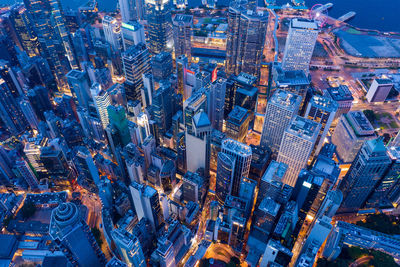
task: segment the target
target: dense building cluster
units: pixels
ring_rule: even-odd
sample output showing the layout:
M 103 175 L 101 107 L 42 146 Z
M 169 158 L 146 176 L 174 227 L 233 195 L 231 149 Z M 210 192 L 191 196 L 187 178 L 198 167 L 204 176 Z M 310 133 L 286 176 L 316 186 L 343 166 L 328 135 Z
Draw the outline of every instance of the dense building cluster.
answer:
M 133 266 L 137 267 L 154 266 L 223 266 L 228 263 L 238 266 L 313 266 L 318 257 L 335 260 L 345 245 L 383 251 L 400 261 L 400 241 L 398 237 L 350 224 L 357 215 L 395 211 L 400 203 L 400 134 L 377 127 L 377 123 L 396 125 L 398 114 L 377 116 L 369 107 L 379 107 L 399 89 L 399 74 L 375 75 L 362 85 L 368 88 L 362 98 L 357 97 L 352 83 L 335 81 L 324 87 L 315 85 L 316 76 L 329 71 L 314 69 L 322 63 L 312 65 L 315 49 L 323 43 L 329 50 L 328 42 L 317 40 L 325 29 L 300 9 L 281 22 L 274 10 L 257 7 L 256 1 L 231 0 L 228 7 L 220 7 L 215 0 L 204 0 L 200 9 L 184 9 L 186 1 L 150 0 L 119 0 L 117 12 L 99 12 L 96 2 L 91 1 L 75 10 L 63 8 L 58 0 L 26 0 L 0 9 L 0 217 L 2 228 L 0 236 L 0 266 L 11 266 L 34 262 L 35 266 Z M 277 38 L 278 22 L 283 29 L 285 46 L 279 51 Z

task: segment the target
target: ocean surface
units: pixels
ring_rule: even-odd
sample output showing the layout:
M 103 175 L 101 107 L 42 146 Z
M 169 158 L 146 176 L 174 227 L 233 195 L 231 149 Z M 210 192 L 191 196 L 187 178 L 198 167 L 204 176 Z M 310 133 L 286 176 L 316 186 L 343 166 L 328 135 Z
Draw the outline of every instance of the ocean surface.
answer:
M 329 15 L 335 18 L 337 18 L 348 12 L 352 11 L 356 12 L 356 16 L 347 22 L 359 28 L 382 30 L 380 31 L 393 31 L 400 32 L 400 21 L 399 17 L 400 11 L 400 0 L 306 0 L 306 4 L 309 8 L 316 4 L 325 4 L 330 2 L 333 3 L 333 7 L 329 11 Z M 116 8 L 118 0 L 97 0 L 99 4 L 99 10 L 112 11 Z M 88 0 L 61 0 L 62 5 L 66 8 L 76 8 L 83 4 Z M 188 5 L 191 7 L 195 7 L 201 5 L 201 0 L 188 0 Z M 20 0 L 0 0 L 0 4 L 9 4 Z M 230 0 L 217 0 L 219 5 L 228 5 Z M 282 5 L 291 0 L 276 0 L 278 5 Z M 264 0 L 259 0 L 262 5 Z

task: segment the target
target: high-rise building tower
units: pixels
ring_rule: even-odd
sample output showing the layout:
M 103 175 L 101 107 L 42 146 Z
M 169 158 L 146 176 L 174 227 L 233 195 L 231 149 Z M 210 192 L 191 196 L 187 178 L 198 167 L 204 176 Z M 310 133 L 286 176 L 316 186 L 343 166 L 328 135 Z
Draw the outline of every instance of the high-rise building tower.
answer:
M 226 90 L 226 79 L 222 78 L 218 78 L 211 83 L 210 92 L 208 96 L 208 112 L 212 126 L 216 130 L 222 131 L 223 122 L 224 116 L 225 94 Z
M 138 44 L 139 45 L 131 46 L 126 52 L 122 53 L 123 67 L 126 80 L 125 85 L 126 96 L 128 100 L 141 100 L 141 89 L 143 88 L 143 84 L 142 75 L 146 73 L 151 72 L 150 57 L 148 50 L 143 42 Z
M 335 114 L 338 108 L 337 102 L 329 98 L 314 95 L 311 99 L 307 107 L 304 117 L 319 123 L 321 124 L 320 132 L 317 139 L 316 143 L 316 147 L 313 155 L 318 155 L 324 143 L 325 138 L 327 135 L 330 127 L 335 117 Z
M 22 112 L 20 107 L 12 93 L 10 89 L 2 78 L 0 78 L 0 117 L 3 123 L 11 134 L 16 135 L 20 133 L 28 127 L 28 123 Z
M 138 19 L 136 11 L 136 1 L 134 0 L 119 0 L 119 7 L 122 20 L 123 23 L 126 23 L 130 21 Z
M 97 184 L 99 183 L 100 179 L 99 173 L 94 163 L 93 158 L 90 153 L 90 152 L 87 148 L 82 146 L 78 148 L 76 156 L 76 159 L 78 170 L 84 177 L 84 179 L 86 179 Z
M 301 102 L 301 97 L 283 90 L 277 90 L 274 94 L 270 99 L 267 104 L 262 134 L 260 144 L 262 146 L 267 146 L 275 153 L 278 151 L 281 144 L 282 137 L 284 132 L 290 123 L 292 119 L 297 113 L 299 109 Z
M 320 124 L 296 115 L 292 120 L 288 127 L 285 131 L 283 135 L 277 159 L 277 162 L 281 162 L 287 164 L 288 168 L 283 180 L 284 183 L 293 187 L 295 186 L 299 173 L 306 165 L 313 149 L 321 127 Z
M 228 14 L 227 46 L 226 61 L 225 69 L 228 75 L 234 74 L 237 75 L 241 72 L 243 72 L 259 77 L 261 63 L 267 27 L 268 17 L 267 13 L 262 13 L 249 10 L 239 1 L 231 1 Z
M 111 233 L 113 239 L 116 245 L 116 247 L 121 257 L 124 261 L 129 267 L 146 267 L 146 263 L 144 255 L 142 249 L 141 245 L 137 237 L 125 230 L 125 229 L 120 228 L 118 229 L 114 229 Z
M 163 1 L 159 0 L 145 0 L 147 15 L 148 28 L 149 49 L 153 54 L 157 54 L 163 51 L 172 51 L 173 44 L 172 27 L 172 20 L 170 8 L 170 1 L 168 0 Z
M 39 182 L 31 169 L 28 164 L 25 160 L 21 159 L 20 161 L 16 161 L 15 164 L 16 169 L 25 180 L 28 185 L 31 189 L 37 189 L 39 184 Z
M 138 45 L 140 43 L 145 43 L 145 38 L 144 27 L 137 21 L 129 21 L 127 22 L 123 22 L 121 27 L 122 33 L 122 38 L 124 50 L 125 52 L 130 46 L 134 45 Z
M 158 194 L 156 190 L 150 186 L 137 183 L 138 182 L 132 182 L 130 186 L 129 186 L 138 220 L 140 220 L 144 217 L 149 221 L 154 231 L 158 230 L 163 222 L 163 216 L 161 208 Z
M 226 198 L 231 192 L 233 178 L 235 166 L 235 158 L 232 156 L 221 152 L 218 153 L 217 162 L 216 187 L 216 194 L 219 202 L 224 203 Z
M 70 40 L 70 37 L 66 28 L 63 15 L 59 1 L 55 0 L 41 0 L 37 1 L 31 0 L 25 0 L 24 2 L 25 6 L 29 12 L 35 30 L 38 37 L 39 42 L 44 50 L 44 54 L 52 72 L 58 82 L 62 84 L 64 79 L 65 73 L 69 70 L 69 66 L 74 69 L 77 69 L 78 67 Z M 65 61 L 69 61 L 69 65 L 64 64 Z
M 105 39 L 107 43 L 111 46 L 114 52 L 120 52 L 122 49 L 123 44 L 122 41 L 122 37 L 121 28 L 119 24 L 116 19 L 110 16 L 106 15 L 103 19 L 102 22 Z
M 282 63 L 282 68 L 285 70 L 302 70 L 308 74 L 309 72 L 309 66 L 312 56 L 316 42 L 318 34 L 318 26 L 315 21 L 301 18 L 295 18 L 290 21 L 290 24 L 288 34 L 286 41 Z
M 251 160 L 252 156 L 252 151 L 251 147 L 237 141 L 230 139 L 225 139 L 222 143 L 222 152 L 233 157 L 235 160 L 235 164 L 234 171 L 231 188 L 231 194 L 238 197 L 240 183 L 243 177 L 248 177 L 250 169 Z
M 89 108 L 90 94 L 90 84 L 89 79 L 86 73 L 87 72 L 75 70 L 71 70 L 71 71 L 67 73 L 66 77 L 72 94 L 74 97 L 78 102 L 80 106 L 85 108 L 87 109 Z
M 338 212 L 343 213 L 350 212 L 354 212 L 363 207 L 368 197 L 375 188 L 375 187 L 382 178 L 386 170 L 391 163 L 391 159 L 387 154 L 387 150 L 381 138 L 368 140 L 364 143 L 353 162 L 349 170 L 339 186 L 339 188 L 343 194 L 343 201 Z
M 351 111 L 346 114 L 343 114 L 340 118 L 338 123 L 332 136 L 332 142 L 336 147 L 336 151 L 340 159 L 344 162 L 353 162 L 355 158 L 361 147 L 366 140 L 370 140 L 375 138 L 375 131 L 373 127 L 362 111 Z
M 234 106 L 233 110 L 230 112 L 226 121 L 226 133 L 227 137 L 243 143 L 244 143 L 247 136 L 250 119 L 250 115 L 248 110 L 239 106 Z
M 173 35 L 174 41 L 175 59 L 181 55 L 185 55 L 188 59 L 190 63 L 191 60 L 191 41 L 193 22 L 193 16 L 181 14 L 177 14 L 173 19 Z
M 96 83 L 94 84 L 93 84 L 90 90 L 91 90 L 91 94 L 94 101 L 93 101 L 95 105 L 97 112 L 102 123 L 104 130 L 108 125 L 109 121 L 108 112 L 107 108 L 112 104 L 112 101 L 110 96 L 107 91 L 101 89 L 101 88 L 100 84 Z
M 62 203 L 52 211 L 49 229 L 49 234 L 56 243 L 65 253 L 73 265 L 86 266 L 104 266 L 106 263 L 106 259 L 85 221 L 81 218 L 79 210 L 75 204 L 70 202 L 68 203 Z

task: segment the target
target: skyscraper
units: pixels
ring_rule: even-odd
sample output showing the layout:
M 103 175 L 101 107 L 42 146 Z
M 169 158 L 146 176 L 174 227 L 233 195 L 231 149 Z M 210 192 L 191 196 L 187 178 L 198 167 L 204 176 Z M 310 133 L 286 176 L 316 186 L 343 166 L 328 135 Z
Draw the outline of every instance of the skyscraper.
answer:
M 233 157 L 235 161 L 234 171 L 231 188 L 231 194 L 238 197 L 239 192 L 239 188 L 242 177 L 248 177 L 250 169 L 251 160 L 252 156 L 252 151 L 251 147 L 237 141 L 230 139 L 225 139 L 222 143 L 222 152 Z
M 149 221 L 154 231 L 158 230 L 163 222 L 163 216 L 157 191 L 153 188 L 147 185 L 140 184 L 133 181 L 129 187 L 131 192 L 136 214 L 140 221 L 143 217 Z
M 9 88 L 4 80 L 0 77 L 0 117 L 2 121 L 7 128 L 7 129 L 11 134 L 16 135 L 20 133 L 28 127 L 28 123 L 22 112 L 20 107 L 15 98 L 12 94 Z
M 354 212 L 363 207 L 368 197 L 375 188 L 379 181 L 383 178 L 383 174 L 391 163 L 391 160 L 387 154 L 387 150 L 381 138 L 368 140 L 364 143 L 353 162 L 349 170 L 339 186 L 339 188 L 343 194 L 343 201 L 338 211 L 339 213 Z
M 66 77 L 72 94 L 77 100 L 80 106 L 85 108 L 87 109 L 89 108 L 90 92 L 90 86 L 89 79 L 86 73 L 87 72 L 75 70 L 71 70 L 71 71 L 67 73 Z
M 250 119 L 249 111 L 246 109 L 239 106 L 235 106 L 231 112 L 230 112 L 226 121 L 226 133 L 227 137 L 243 143 L 245 143 L 245 140 L 247 136 Z
M 124 23 L 126 23 L 130 21 L 138 19 L 136 11 L 136 0 L 118 0 L 119 4 L 120 12 L 123 24 Z
M 288 168 L 283 180 L 284 183 L 293 187 L 295 186 L 299 173 L 306 165 L 313 149 L 321 127 L 320 124 L 296 115 L 288 126 L 283 135 L 277 158 L 277 162 L 281 162 L 287 164 Z
M 125 230 L 125 229 L 120 228 L 118 229 L 114 229 L 111 233 L 113 239 L 116 245 L 116 247 L 121 257 L 124 261 L 129 267 L 146 267 L 146 263 L 144 255 L 142 249 L 141 245 L 137 237 Z
M 49 233 L 51 237 L 61 249 L 65 252 L 71 263 L 81 266 L 104 266 L 106 262 L 106 258 L 98 245 L 87 224 L 80 216 L 79 210 L 75 204 L 70 202 L 68 203 L 62 203 L 52 211 L 49 229 Z
M 83 176 L 84 179 L 90 181 L 91 183 L 98 184 L 100 180 L 99 172 L 98 172 L 97 168 L 94 163 L 93 158 L 90 153 L 90 152 L 87 148 L 82 146 L 83 147 L 78 147 L 76 157 L 76 161 L 78 170 Z
M 267 105 L 264 122 L 260 144 L 262 146 L 268 146 L 275 154 L 279 149 L 284 132 L 289 125 L 293 117 L 297 114 L 299 107 L 301 103 L 301 97 L 283 90 L 277 90 L 267 103 Z
M 74 56 L 72 45 L 70 41 L 70 37 L 66 28 L 65 25 L 64 19 L 59 1 L 55 0 L 42 0 L 38 1 L 30 0 L 25 0 L 24 3 L 32 19 L 32 22 L 42 48 L 44 49 L 44 54 L 51 69 L 57 81 L 62 84 L 65 74 L 69 69 L 67 64 L 63 63 L 68 59 L 70 68 L 75 69 L 79 67 Z
M 124 50 L 125 52 L 130 46 L 139 44 L 140 43 L 145 43 L 145 35 L 143 26 L 137 21 L 129 21 L 127 22 L 123 22 L 121 27 L 122 33 L 122 38 Z
M 142 75 L 146 73 L 151 72 L 150 57 L 149 53 L 144 43 L 140 43 L 137 45 L 131 46 L 127 51 L 122 54 L 123 67 L 126 80 L 125 85 L 126 96 L 128 100 L 141 100 L 141 89 L 143 88 L 143 84 Z
M 24 178 L 26 182 L 31 189 L 37 189 L 39 184 L 39 182 L 31 169 L 28 164 L 25 160 L 21 159 L 21 160 L 15 162 L 15 166 L 20 175 Z
M 314 121 L 321 124 L 320 132 L 317 139 L 316 143 L 316 147 L 313 155 L 318 155 L 324 143 L 324 140 L 328 133 L 331 125 L 335 117 L 335 114 L 338 108 L 337 102 L 329 98 L 314 95 L 311 99 L 307 107 L 304 117 Z
M 222 131 L 223 122 L 224 116 L 225 94 L 226 90 L 226 79 L 222 78 L 216 78 L 216 80 L 212 82 L 210 88 L 210 92 L 208 96 L 208 101 L 209 105 L 208 112 L 212 126 L 216 130 Z
M 208 177 L 209 173 L 210 159 L 210 147 L 211 127 L 211 123 L 206 113 L 202 110 L 201 110 L 193 116 L 191 124 L 192 124 L 190 133 L 188 126 L 185 131 L 186 149 L 188 151 L 196 151 L 196 153 L 186 153 L 187 170 L 192 172 L 196 172 L 200 169 L 204 169 L 204 176 Z
M 336 151 L 340 159 L 344 162 L 353 162 L 355 158 L 361 147 L 366 140 L 370 140 L 375 138 L 375 132 L 373 127 L 366 117 L 362 111 L 351 111 L 346 114 L 343 114 L 340 118 L 338 123 L 332 136 L 332 142 L 336 147 Z
M 172 20 L 169 0 L 164 1 L 158 0 L 145 0 L 147 14 L 146 18 L 148 23 L 148 27 L 149 49 L 153 54 L 157 54 L 163 51 L 172 51 L 173 42 L 172 29 Z
M 220 152 L 218 153 L 217 162 L 216 187 L 216 195 L 220 203 L 224 203 L 227 195 L 231 194 L 231 190 L 234 172 L 235 166 L 235 159 L 233 156 Z
M 108 109 L 107 109 L 112 103 L 111 98 L 107 91 L 101 89 L 101 86 L 97 83 L 96 83 L 92 85 L 91 90 L 91 94 L 94 101 L 93 101 L 95 105 L 97 112 L 102 123 L 104 129 L 108 126 L 109 120 L 108 113 Z
M 249 10 L 239 1 L 231 1 L 228 14 L 227 47 L 225 68 L 228 75 L 234 74 L 237 75 L 241 72 L 243 72 L 259 77 L 261 63 L 267 27 L 268 17 L 268 13 L 255 12 L 254 10 Z
M 190 63 L 191 60 L 191 41 L 193 22 L 193 16 L 181 14 L 176 14 L 173 20 L 173 35 L 174 41 L 175 59 L 181 55 L 185 55 L 188 59 Z
M 303 70 L 307 75 L 309 72 L 309 66 L 312 56 L 318 35 L 318 27 L 317 23 L 312 20 L 305 19 L 301 18 L 295 18 L 290 21 L 288 35 L 286 41 L 282 63 L 282 68 L 285 70 Z
M 123 44 L 122 37 L 121 28 L 119 24 L 116 19 L 110 16 L 106 15 L 103 19 L 102 22 L 105 39 L 107 43 L 111 46 L 114 52 L 120 52 L 122 49 Z

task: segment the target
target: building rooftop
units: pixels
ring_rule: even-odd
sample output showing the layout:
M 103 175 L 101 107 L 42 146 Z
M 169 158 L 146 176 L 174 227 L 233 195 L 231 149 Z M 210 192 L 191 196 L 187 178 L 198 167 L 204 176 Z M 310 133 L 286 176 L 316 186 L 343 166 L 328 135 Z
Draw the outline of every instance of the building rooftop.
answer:
M 270 197 L 265 197 L 261 202 L 258 208 L 260 210 L 273 216 L 274 217 L 276 217 L 278 213 L 280 208 L 280 204 L 276 202 Z
M 353 101 L 354 99 L 351 92 L 348 87 L 349 86 L 343 85 L 338 86 L 340 87 L 331 87 L 326 89 L 329 95 L 333 100 L 338 101 Z
M 382 138 L 374 138 L 376 139 L 368 140 L 364 143 L 367 145 L 368 145 L 372 152 L 377 153 L 385 153 L 387 150 L 383 142 Z
M 254 76 L 247 73 L 242 72 L 236 77 L 236 81 L 243 85 L 246 85 L 251 86 L 256 83 L 257 79 L 258 78 Z
M 262 178 L 262 182 L 263 181 L 269 182 L 275 180 L 282 181 L 283 178 L 287 170 L 288 166 L 287 164 L 279 162 L 273 161 L 272 161 L 265 172 Z
M 294 118 L 286 131 L 290 133 L 298 136 L 305 139 L 309 140 L 313 140 L 318 135 L 321 125 L 318 123 L 314 121 L 304 118 L 300 116 L 296 115 Z
M 242 156 L 250 156 L 252 155 L 252 151 L 251 147 L 245 144 L 239 142 L 235 140 L 229 138 L 222 141 L 222 148 L 226 150 L 230 151 L 236 154 L 240 154 Z
M 396 146 L 392 146 L 388 148 L 388 154 L 391 159 L 397 161 L 395 162 L 400 162 L 400 146 L 394 147 Z
M 382 79 L 375 79 L 376 82 L 380 85 L 388 85 L 393 84 L 392 80 L 388 79 L 384 79 L 380 78 Z
M 129 30 L 136 31 L 141 28 L 143 28 L 143 26 L 137 21 L 130 21 L 126 22 L 123 22 L 121 26 L 122 26 L 123 29 L 127 29 Z
M 314 30 L 318 30 L 318 26 L 316 22 L 313 20 L 306 19 L 302 18 L 295 18 L 291 20 L 291 26 L 292 28 L 305 29 Z
M 173 18 L 173 22 L 189 24 L 190 22 L 191 24 L 193 20 L 193 16 L 191 15 L 178 14 Z
M 205 127 L 210 126 L 211 124 L 210 120 L 209 120 L 208 116 L 204 111 L 200 111 L 193 117 L 193 121 L 196 128 Z
M 281 107 L 288 110 L 293 111 L 297 110 L 301 102 L 301 96 L 279 89 L 272 95 L 272 96 L 268 103 L 270 103 Z
M 232 120 L 241 122 L 242 121 L 246 119 L 249 115 L 248 112 L 248 110 L 239 106 L 234 106 L 233 110 L 229 113 L 228 118 L 228 120 Z
M 374 133 L 374 129 L 373 127 L 362 111 L 351 111 L 346 114 L 345 113 L 345 117 L 350 124 L 357 135 L 363 135 L 361 136 L 369 135 L 373 135 Z
M 278 87 L 293 86 L 307 86 L 311 83 L 307 76 L 303 70 L 283 70 L 280 65 L 275 65 L 275 70 L 278 76 L 276 78 L 276 83 Z
M 332 112 L 336 112 L 338 108 L 338 105 L 336 101 L 332 99 L 326 97 L 315 95 L 311 98 L 310 103 L 314 106 L 320 109 L 331 113 Z

